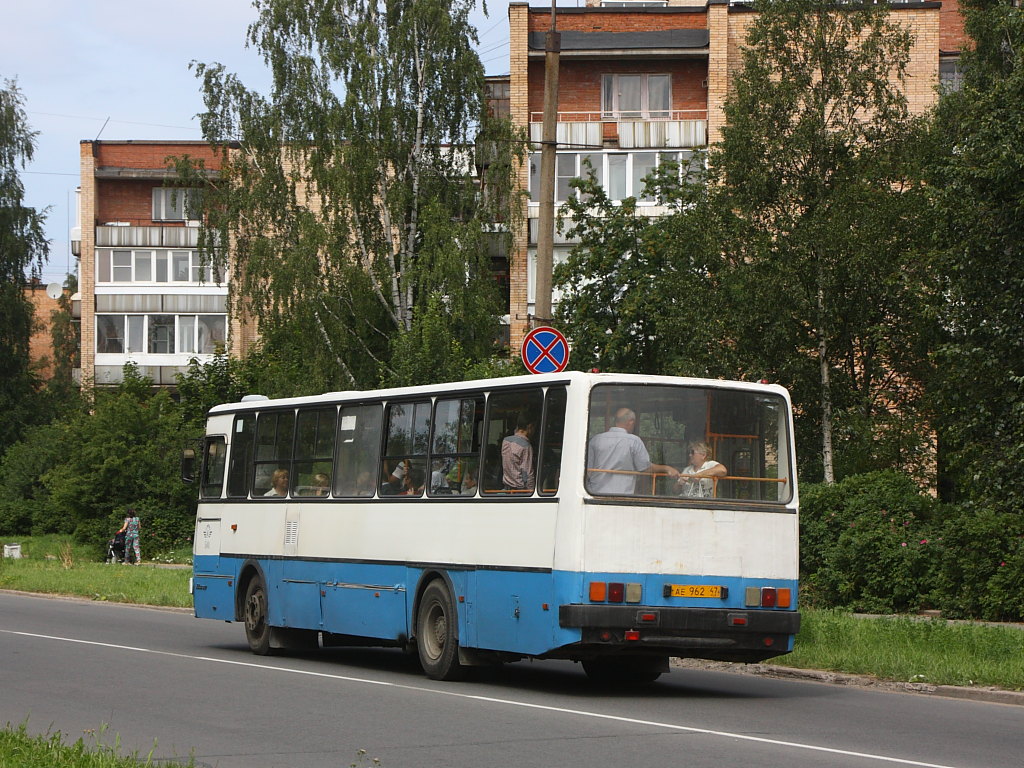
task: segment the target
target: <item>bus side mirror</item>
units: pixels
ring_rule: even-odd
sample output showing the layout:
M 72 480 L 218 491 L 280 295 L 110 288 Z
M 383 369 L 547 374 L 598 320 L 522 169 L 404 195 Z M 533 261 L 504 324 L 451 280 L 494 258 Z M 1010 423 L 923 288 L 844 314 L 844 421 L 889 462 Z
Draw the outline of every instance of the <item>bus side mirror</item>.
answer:
M 196 451 L 192 448 L 187 448 L 183 450 L 181 461 L 181 477 L 183 482 L 190 483 L 195 482 L 195 465 Z

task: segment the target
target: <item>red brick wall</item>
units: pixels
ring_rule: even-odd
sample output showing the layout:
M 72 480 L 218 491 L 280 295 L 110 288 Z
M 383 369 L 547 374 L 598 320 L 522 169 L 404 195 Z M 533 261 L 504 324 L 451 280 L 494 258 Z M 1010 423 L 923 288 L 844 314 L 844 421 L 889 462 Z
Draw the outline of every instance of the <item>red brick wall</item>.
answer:
M 959 9 L 958 0 L 942 0 L 942 5 L 940 11 L 939 34 L 939 47 L 942 52 L 954 52 L 966 47 L 967 37 L 964 31 L 964 22 Z
M 601 78 L 603 74 L 616 73 L 645 73 L 670 74 L 672 78 L 672 110 L 694 109 L 703 111 L 707 106 L 707 93 L 704 83 L 708 75 L 707 60 L 666 60 L 634 62 L 612 61 L 605 62 L 561 60 L 559 68 L 559 112 L 598 112 L 601 108 Z M 544 68 L 543 60 L 529 63 L 529 112 L 536 113 L 543 112 Z
M 45 290 L 46 286 L 41 283 L 24 287 L 24 296 L 34 307 L 34 326 L 30 339 L 30 363 L 41 379 L 48 380 L 52 377 L 53 351 L 51 331 L 51 313 L 59 308 L 58 301 L 48 297 Z
M 136 143 L 121 142 L 108 144 L 100 141 L 97 146 L 96 167 L 108 167 L 162 169 L 168 168 L 170 164 L 168 157 L 189 155 L 190 157 L 203 159 L 207 168 L 220 169 L 219 159 L 207 143 L 140 142 Z
M 97 199 L 96 222 L 101 225 L 110 221 L 126 221 L 138 226 L 144 226 L 152 224 L 152 188 L 164 186 L 161 182 L 121 180 L 107 180 L 99 179 L 97 183 Z
M 679 13 L 661 13 L 639 12 L 627 9 L 623 11 L 607 10 L 603 12 L 593 8 L 588 8 L 585 13 L 566 13 L 563 8 L 558 11 L 556 24 L 558 31 L 611 32 L 652 31 L 680 29 L 707 29 L 706 11 Z M 531 8 L 529 16 L 529 31 L 547 31 L 550 27 L 550 9 Z

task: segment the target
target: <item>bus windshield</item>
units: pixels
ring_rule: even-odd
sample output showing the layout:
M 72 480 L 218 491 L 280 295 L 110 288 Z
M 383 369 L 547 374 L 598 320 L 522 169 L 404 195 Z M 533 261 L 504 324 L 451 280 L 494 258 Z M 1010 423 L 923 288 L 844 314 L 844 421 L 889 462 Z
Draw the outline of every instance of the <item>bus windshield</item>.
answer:
M 785 503 L 792 499 L 792 488 L 787 408 L 783 397 L 761 391 L 677 385 L 616 384 L 595 386 L 591 392 L 586 463 L 586 489 L 595 496 L 626 496 L 754 502 Z

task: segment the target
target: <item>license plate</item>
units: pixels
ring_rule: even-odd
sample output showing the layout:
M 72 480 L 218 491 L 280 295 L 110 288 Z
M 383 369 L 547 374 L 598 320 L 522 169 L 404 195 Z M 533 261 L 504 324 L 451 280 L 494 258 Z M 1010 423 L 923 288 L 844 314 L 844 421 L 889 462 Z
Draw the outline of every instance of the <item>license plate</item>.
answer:
M 665 597 L 696 598 L 714 598 L 721 599 L 727 597 L 727 588 L 719 585 L 684 585 L 670 584 L 665 587 Z

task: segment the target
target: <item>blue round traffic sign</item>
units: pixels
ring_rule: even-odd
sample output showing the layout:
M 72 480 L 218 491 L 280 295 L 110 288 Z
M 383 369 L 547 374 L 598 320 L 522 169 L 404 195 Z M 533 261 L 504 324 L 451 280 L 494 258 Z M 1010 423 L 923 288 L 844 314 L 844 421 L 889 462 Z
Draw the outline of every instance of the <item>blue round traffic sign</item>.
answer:
M 565 369 L 568 363 L 570 350 L 566 337 L 558 330 L 548 327 L 539 327 L 529 332 L 524 340 L 521 351 L 523 363 L 530 372 L 535 374 L 560 372 Z

